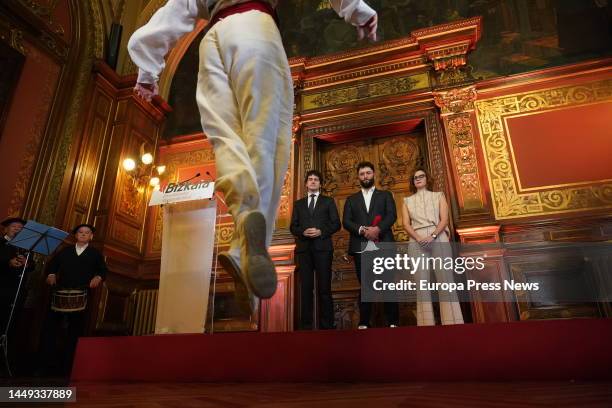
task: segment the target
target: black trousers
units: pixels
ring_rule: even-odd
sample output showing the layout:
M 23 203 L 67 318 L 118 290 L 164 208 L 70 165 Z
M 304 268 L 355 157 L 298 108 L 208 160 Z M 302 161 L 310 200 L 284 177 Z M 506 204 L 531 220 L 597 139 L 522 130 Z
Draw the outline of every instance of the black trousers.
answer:
M 7 329 L 7 326 L 12 307 L 18 287 L 18 283 L 11 282 L 7 284 L 6 282 L 0 282 L 0 285 L 7 285 L 0 287 L 0 334 L 4 334 Z M 24 300 L 24 296 L 20 293 L 15 308 L 11 328 L 13 328 Z M 21 292 L 24 292 L 23 286 Z
M 399 308 L 397 302 L 384 302 L 384 312 L 387 325 L 399 325 Z M 360 314 L 359 325 L 371 326 L 370 322 L 372 306 L 373 302 L 362 302 L 360 293 L 359 306 Z M 362 258 L 360 254 L 353 254 L 357 277 L 361 285 L 361 278 Z M 368 273 L 372 270 L 372 264 L 366 265 L 362 265 Z M 371 259 L 373 258 L 369 257 L 367 258 Z
M 333 300 L 331 290 L 331 274 L 333 255 L 333 251 L 317 251 L 310 249 L 305 252 L 300 252 L 296 254 L 299 271 L 300 281 L 300 328 L 307 330 L 313 328 L 313 299 L 314 277 L 316 272 L 317 288 L 317 295 L 319 302 L 319 329 L 334 329 Z
M 65 313 L 50 310 L 44 322 L 40 348 L 40 357 L 43 371 L 50 374 L 68 375 L 71 371 L 73 359 L 79 337 L 84 336 L 85 322 L 85 311 Z

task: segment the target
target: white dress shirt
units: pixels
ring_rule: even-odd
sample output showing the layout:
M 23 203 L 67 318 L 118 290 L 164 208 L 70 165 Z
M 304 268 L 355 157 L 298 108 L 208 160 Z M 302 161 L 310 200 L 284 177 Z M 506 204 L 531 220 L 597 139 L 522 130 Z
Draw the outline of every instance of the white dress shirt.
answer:
M 88 244 L 82 245 L 84 246 L 78 246 L 80 245 L 76 244 L 75 247 L 77 255 L 80 256 L 85 250 L 88 246 Z
M 247 1 L 243 0 L 170 0 L 153 15 L 149 22 L 134 32 L 128 43 L 128 51 L 133 62 L 139 67 L 138 83 L 156 84 L 165 65 L 164 58 L 181 36 L 194 30 L 198 18 L 203 18 L 209 20 L 220 10 L 229 6 Z M 330 0 L 331 7 L 347 22 L 355 26 L 363 25 L 377 13 L 362 0 Z M 264 0 L 274 8 L 279 0 Z M 248 28 L 245 26 L 245 35 L 248 35 Z
M 361 189 L 363 197 L 364 197 L 366 208 L 369 213 L 370 207 L 370 205 L 374 190 L 375 190 L 375 186 L 373 186 L 369 189 Z
M 308 198 L 307 207 L 310 207 L 310 201 L 314 199 L 314 206 L 312 207 L 316 207 L 317 201 L 320 194 L 320 192 L 318 191 L 314 193 L 308 192 Z M 310 197 L 312 196 L 310 195 L 315 194 L 315 197 L 313 198 Z
M 365 189 L 363 188 L 361 189 L 364 200 L 365 201 L 366 209 L 369 212 L 370 205 L 374 190 L 375 190 L 375 186 L 373 186 L 369 189 Z M 360 226 L 359 230 L 359 234 L 361 235 L 363 230 L 366 226 Z

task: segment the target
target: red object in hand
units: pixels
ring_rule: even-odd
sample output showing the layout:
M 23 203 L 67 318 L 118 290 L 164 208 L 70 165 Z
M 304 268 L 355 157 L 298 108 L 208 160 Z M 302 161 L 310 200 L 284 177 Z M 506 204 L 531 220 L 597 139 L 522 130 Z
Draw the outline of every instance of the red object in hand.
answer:
M 377 226 L 377 225 L 382 219 L 381 215 L 376 215 L 374 218 L 374 219 L 371 226 Z
M 380 215 L 376 215 L 374 218 L 374 219 L 371 226 L 377 226 L 378 223 L 382 220 L 382 216 Z M 377 239 L 373 241 L 375 242 L 379 242 L 379 240 Z

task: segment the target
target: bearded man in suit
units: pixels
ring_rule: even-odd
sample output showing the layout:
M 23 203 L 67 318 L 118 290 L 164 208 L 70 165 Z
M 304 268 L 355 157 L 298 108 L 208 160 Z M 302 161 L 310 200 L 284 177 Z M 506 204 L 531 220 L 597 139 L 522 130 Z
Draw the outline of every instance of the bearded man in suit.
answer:
M 361 285 L 362 277 L 361 272 L 368 273 L 372 270 L 372 265 L 368 262 L 362 264 L 362 255 L 369 241 L 376 242 L 394 242 L 392 227 L 397 218 L 395 203 L 391 192 L 375 188 L 375 166 L 369 162 L 360 162 L 357 167 L 357 172 L 361 189 L 360 191 L 348 197 L 345 203 L 343 215 L 343 227 L 350 233 L 349 254 L 353 256 L 358 280 Z M 399 319 L 398 304 L 394 302 L 384 302 L 385 315 L 388 327 L 397 327 Z M 367 329 L 370 325 L 372 303 L 363 301 L 360 296 L 359 308 L 360 312 L 359 329 Z M 366 260 L 370 258 L 363 256 Z

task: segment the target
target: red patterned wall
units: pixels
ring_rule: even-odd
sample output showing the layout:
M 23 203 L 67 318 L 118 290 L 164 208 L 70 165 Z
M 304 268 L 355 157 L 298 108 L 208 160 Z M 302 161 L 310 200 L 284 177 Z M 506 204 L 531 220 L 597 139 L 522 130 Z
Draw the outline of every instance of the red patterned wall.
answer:
M 0 142 L 0 172 L 2 179 L 0 186 L 0 217 L 10 214 L 17 214 L 21 212 L 22 206 L 31 177 L 34 164 L 46 126 L 61 68 L 51 57 L 33 45 L 26 42 L 27 57 L 9 109 L 4 130 Z

